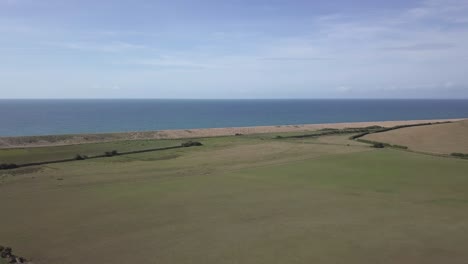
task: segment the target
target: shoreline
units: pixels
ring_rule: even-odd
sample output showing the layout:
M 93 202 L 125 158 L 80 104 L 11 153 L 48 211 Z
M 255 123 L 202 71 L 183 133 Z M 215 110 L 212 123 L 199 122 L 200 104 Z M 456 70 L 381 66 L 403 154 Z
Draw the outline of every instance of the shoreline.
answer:
M 0 137 L 0 149 L 10 149 L 40 147 L 61 146 L 82 144 L 112 142 L 115 141 L 138 140 L 175 139 L 182 139 L 227 136 L 233 136 L 237 134 L 247 135 L 256 134 L 275 133 L 298 132 L 309 132 L 327 128 L 341 129 L 346 128 L 360 128 L 375 125 L 385 127 L 391 127 L 401 125 L 442 122 L 457 122 L 468 118 L 453 118 L 451 119 L 406 120 L 400 121 L 381 121 L 359 122 L 333 123 L 290 125 L 264 126 L 240 127 L 212 128 L 183 129 L 169 130 L 124 132 L 108 133 L 75 134 L 59 135 L 26 136 Z

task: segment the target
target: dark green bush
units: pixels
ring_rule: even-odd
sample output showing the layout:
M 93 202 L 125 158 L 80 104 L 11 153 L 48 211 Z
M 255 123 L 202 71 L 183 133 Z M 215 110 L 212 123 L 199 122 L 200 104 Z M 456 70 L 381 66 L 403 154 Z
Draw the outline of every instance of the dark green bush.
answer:
M 188 142 L 184 142 L 180 145 L 183 147 L 199 146 L 200 146 L 204 145 L 200 142 L 194 141 L 186 141 Z
M 105 156 L 110 157 L 118 155 L 118 151 L 114 150 L 110 151 L 106 151 L 105 153 Z
M 468 158 L 468 154 L 460 153 L 451 153 L 451 156 L 462 158 Z
M 373 146 L 375 148 L 384 148 L 385 146 L 385 144 L 381 143 L 374 143 Z
M 350 139 L 352 140 L 357 139 L 366 135 L 370 133 L 368 132 L 364 132 L 356 135 L 351 136 Z
M 368 126 L 364 128 L 368 129 L 382 129 L 383 127 L 382 126 L 374 125 L 372 126 Z
M 13 163 L 2 163 L 4 164 L 0 164 L 0 170 L 5 169 L 11 169 L 18 168 L 18 165 L 17 165 Z

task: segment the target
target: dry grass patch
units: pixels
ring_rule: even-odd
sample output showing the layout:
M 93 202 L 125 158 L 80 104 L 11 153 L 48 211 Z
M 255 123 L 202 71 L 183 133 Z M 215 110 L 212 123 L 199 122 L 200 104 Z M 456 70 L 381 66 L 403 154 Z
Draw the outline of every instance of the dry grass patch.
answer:
M 425 126 L 404 128 L 380 133 L 370 134 L 363 137 L 363 139 L 397 145 L 407 146 L 412 150 L 431 153 L 444 154 L 448 154 L 456 152 L 463 153 L 468 153 L 468 120 L 464 120 L 458 122 Z

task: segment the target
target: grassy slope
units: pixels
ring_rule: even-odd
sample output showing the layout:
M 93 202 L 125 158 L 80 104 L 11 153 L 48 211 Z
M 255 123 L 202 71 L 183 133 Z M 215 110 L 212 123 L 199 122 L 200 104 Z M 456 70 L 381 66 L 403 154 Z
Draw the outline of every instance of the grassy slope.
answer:
M 412 127 L 388 131 L 389 132 L 371 134 L 364 136 L 363 139 L 399 145 L 407 146 L 412 150 L 431 153 L 448 154 L 455 152 L 468 153 L 468 120 L 464 120 L 458 122 L 428 126 Z
M 58 164 L 44 167 L 39 171 L 2 177 L 0 191 L 3 211 L 9 216 L 0 219 L 0 237 L 20 255 L 31 256 L 39 263 L 295 263 L 368 263 L 464 263 L 468 256 L 464 246 L 468 243 L 468 193 L 467 161 L 429 156 L 387 149 L 375 150 L 359 144 L 349 144 L 344 137 L 298 140 L 270 140 L 258 137 L 223 137 L 203 140 L 205 147 L 139 154 L 122 157 Z
M 188 140 L 167 139 L 169 140 L 141 140 L 121 141 L 98 143 L 94 143 L 74 145 L 50 147 L 21 148 L 5 149 L 0 149 L 0 163 L 16 163 L 20 164 L 24 163 L 63 159 L 68 158 L 73 158 L 78 154 L 91 156 L 94 155 L 102 154 L 107 151 L 116 150 L 120 152 L 135 150 L 149 149 L 179 145 Z M 212 144 L 219 144 L 219 142 L 231 143 L 238 142 L 245 142 L 271 139 L 278 135 L 296 135 L 303 134 L 305 133 L 292 132 L 290 133 L 276 133 L 252 135 L 239 137 L 218 137 L 206 139 Z M 310 132 L 308 133 L 312 134 L 315 132 Z M 204 140 L 203 138 L 197 140 Z
M 123 152 L 138 149 L 146 149 L 163 147 L 179 145 L 182 141 L 180 140 L 139 140 L 135 141 L 123 141 L 103 143 L 95 143 L 87 144 L 52 147 L 23 148 L 11 149 L 4 149 L 0 150 L 0 163 L 19 163 L 17 164 L 32 162 L 44 161 L 71 158 L 75 157 L 77 154 L 86 155 L 95 155 L 102 154 L 107 151 L 117 150 Z

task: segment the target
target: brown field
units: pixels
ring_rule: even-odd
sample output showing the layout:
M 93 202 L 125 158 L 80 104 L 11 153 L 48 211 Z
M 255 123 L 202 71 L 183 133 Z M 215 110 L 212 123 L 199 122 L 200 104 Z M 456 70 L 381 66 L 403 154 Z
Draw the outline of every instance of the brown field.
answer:
M 384 127 L 431 122 L 458 121 L 462 119 L 443 119 L 441 120 L 420 120 L 398 121 L 365 122 L 343 123 L 316 124 L 270 126 L 243 127 L 225 128 L 192 129 L 182 130 L 172 130 L 150 131 L 137 132 L 115 133 L 89 134 L 59 135 L 37 136 L 15 137 L 0 137 L 0 149 L 5 148 L 39 147 L 52 146 L 74 145 L 78 144 L 108 142 L 128 140 L 167 139 L 196 138 L 205 137 L 228 136 L 238 134 L 249 135 L 253 134 L 270 133 L 298 132 L 307 131 L 314 131 L 325 128 L 331 128 L 340 129 L 353 127 L 356 128 L 376 125 Z
M 431 153 L 444 154 L 448 154 L 456 152 L 463 153 L 468 153 L 468 120 L 459 121 L 459 122 L 426 126 L 412 127 L 394 130 L 382 133 L 378 133 L 366 135 L 363 139 L 393 144 L 406 146 L 411 150 Z

